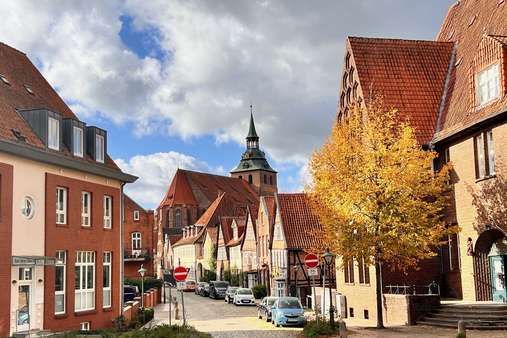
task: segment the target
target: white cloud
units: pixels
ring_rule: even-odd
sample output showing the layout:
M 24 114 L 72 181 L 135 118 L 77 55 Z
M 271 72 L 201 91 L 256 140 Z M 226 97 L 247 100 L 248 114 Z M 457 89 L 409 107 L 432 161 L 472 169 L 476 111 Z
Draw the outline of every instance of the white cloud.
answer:
M 417 38 L 432 38 L 448 5 L 440 0 L 410 3 L 404 0 L 354 1 L 233 1 L 177 0 L 73 1 L 55 0 L 51 1 L 7 0 L 0 2 L 0 13 L 7 13 L 0 22 L 0 40 L 24 51 L 39 65 L 47 78 L 82 117 L 100 116 L 118 123 L 134 123 L 137 136 L 157 132 L 187 138 L 210 134 L 217 138 L 217 142 L 232 141 L 243 142 L 247 126 L 249 105 L 254 103 L 257 125 L 263 147 L 277 160 L 304 165 L 312 149 L 320 145 L 334 118 L 344 38 L 351 34 L 398 36 Z M 150 57 L 140 58 L 124 45 L 118 35 L 123 25 L 119 17 L 126 14 L 134 18 L 134 27 L 158 32 L 159 48 L 172 57 L 161 60 Z
M 127 160 L 121 159 L 116 159 L 115 161 L 123 171 L 130 173 L 139 177 L 138 181 L 133 184 L 127 185 L 125 190 L 127 194 L 139 203 L 148 208 L 154 208 L 160 203 L 175 173 L 178 168 L 183 169 L 205 172 L 216 172 L 220 173 L 221 168 L 213 169 L 207 164 L 191 156 L 171 151 L 151 154 L 147 155 L 137 155 Z

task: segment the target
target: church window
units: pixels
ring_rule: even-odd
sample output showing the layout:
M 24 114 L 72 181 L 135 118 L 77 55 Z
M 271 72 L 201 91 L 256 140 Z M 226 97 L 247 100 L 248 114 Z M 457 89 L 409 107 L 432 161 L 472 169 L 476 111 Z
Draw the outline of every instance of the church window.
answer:
M 264 184 L 267 184 L 267 175 L 264 174 L 263 178 Z
M 273 185 L 273 176 L 269 176 L 269 184 L 272 185 Z
M 249 184 L 252 184 L 253 182 L 253 178 L 251 174 L 249 174 L 248 179 Z
M 243 179 L 242 174 L 241 176 L 240 174 L 239 179 Z
M 176 209 L 175 214 L 175 227 L 180 227 L 182 226 L 181 217 L 181 211 L 180 209 Z

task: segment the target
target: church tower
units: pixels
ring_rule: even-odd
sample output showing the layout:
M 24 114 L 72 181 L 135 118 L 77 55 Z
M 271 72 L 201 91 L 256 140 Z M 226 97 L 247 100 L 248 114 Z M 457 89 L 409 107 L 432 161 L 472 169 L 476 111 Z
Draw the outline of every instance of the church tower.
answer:
M 243 154 L 239 164 L 236 168 L 231 171 L 231 176 L 245 180 L 258 192 L 260 196 L 269 195 L 274 195 L 277 191 L 277 172 L 271 168 L 265 156 L 264 152 L 259 149 L 259 138 L 256 131 L 253 117 L 252 106 L 250 106 L 251 111 L 249 131 L 246 140 L 247 149 Z

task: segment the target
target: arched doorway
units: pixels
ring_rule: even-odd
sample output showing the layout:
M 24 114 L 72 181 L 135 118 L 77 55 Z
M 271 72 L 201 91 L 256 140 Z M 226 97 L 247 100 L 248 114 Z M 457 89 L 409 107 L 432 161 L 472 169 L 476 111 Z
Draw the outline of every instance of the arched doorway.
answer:
M 497 274 L 505 266 L 505 259 L 502 261 L 490 257 L 490 252 L 495 242 L 500 241 L 505 238 L 505 234 L 500 229 L 490 229 L 481 233 L 475 244 L 474 255 L 475 292 L 477 301 L 493 301 L 493 291 L 499 281 L 496 279 L 502 277 Z M 492 268 L 499 271 L 495 273 L 495 281 L 492 280 Z M 494 266 L 490 266 L 492 261 Z

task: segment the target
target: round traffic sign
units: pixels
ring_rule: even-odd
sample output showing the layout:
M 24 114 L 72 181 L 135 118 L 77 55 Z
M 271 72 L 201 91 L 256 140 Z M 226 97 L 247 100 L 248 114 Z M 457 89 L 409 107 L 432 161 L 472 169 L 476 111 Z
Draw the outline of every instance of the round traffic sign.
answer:
M 174 269 L 174 277 L 176 280 L 177 281 L 181 282 L 186 280 L 188 273 L 188 272 L 186 268 L 182 266 L 179 266 Z
M 305 265 L 309 268 L 314 268 L 318 266 L 319 264 L 319 259 L 317 255 L 313 254 L 307 254 L 304 261 Z

